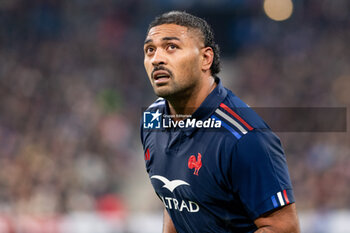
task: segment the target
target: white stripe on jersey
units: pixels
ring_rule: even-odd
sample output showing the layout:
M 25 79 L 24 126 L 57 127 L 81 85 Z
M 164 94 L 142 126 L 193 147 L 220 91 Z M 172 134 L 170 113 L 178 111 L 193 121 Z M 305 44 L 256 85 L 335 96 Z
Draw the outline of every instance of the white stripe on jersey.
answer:
M 282 207 L 283 206 L 285 205 L 281 192 L 278 192 L 277 194 L 279 201 Z
M 161 100 L 163 101 L 156 102 L 150 105 L 148 108 L 151 108 L 165 104 L 165 100 Z
M 215 109 L 217 110 L 215 112 L 221 116 L 232 124 L 237 128 L 244 134 L 248 133 L 247 132 L 247 130 L 242 127 L 239 123 L 229 116 L 219 109 Z

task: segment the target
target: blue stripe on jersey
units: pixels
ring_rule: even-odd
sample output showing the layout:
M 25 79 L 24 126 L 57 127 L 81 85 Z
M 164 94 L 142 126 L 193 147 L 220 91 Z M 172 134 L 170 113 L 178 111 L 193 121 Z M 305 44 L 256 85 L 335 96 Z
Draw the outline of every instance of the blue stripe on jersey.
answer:
M 223 126 L 228 130 L 238 139 L 242 138 L 241 137 L 241 135 L 228 125 L 223 121 L 213 115 L 210 117 L 217 121 L 221 121 L 222 126 Z
M 274 208 L 278 207 L 278 205 L 275 195 L 271 196 L 271 199 L 273 203 Z

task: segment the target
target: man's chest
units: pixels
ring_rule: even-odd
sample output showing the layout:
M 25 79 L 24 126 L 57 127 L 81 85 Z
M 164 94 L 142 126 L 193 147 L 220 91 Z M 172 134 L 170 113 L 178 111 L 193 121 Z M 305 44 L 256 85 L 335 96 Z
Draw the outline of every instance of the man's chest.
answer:
M 227 191 L 225 172 L 222 166 L 221 146 L 220 139 L 214 134 L 208 133 L 205 135 L 200 133 L 192 137 L 187 137 L 182 131 L 167 133 L 155 133 L 151 135 L 145 140 L 146 160 L 146 166 L 153 186 L 156 192 L 164 204 L 166 208 L 179 211 L 198 212 L 204 204 L 216 203 L 219 200 L 228 200 L 230 195 Z

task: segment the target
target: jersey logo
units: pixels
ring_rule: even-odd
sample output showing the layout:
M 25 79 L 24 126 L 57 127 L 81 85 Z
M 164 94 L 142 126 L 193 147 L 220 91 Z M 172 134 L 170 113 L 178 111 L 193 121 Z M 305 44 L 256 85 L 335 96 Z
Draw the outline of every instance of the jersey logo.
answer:
M 195 169 L 193 174 L 198 176 L 199 169 L 202 167 L 202 163 L 201 158 L 202 156 L 199 152 L 198 155 L 197 160 L 196 157 L 193 155 L 191 155 L 188 161 L 188 167 L 189 169 L 193 169 L 193 168 Z
M 155 175 L 150 178 L 152 179 L 157 179 L 163 182 L 165 184 L 161 187 L 166 188 L 170 191 L 173 192 L 173 190 L 179 186 L 184 185 L 191 185 L 186 182 L 181 180 L 176 180 L 170 181 L 166 178 L 162 176 L 158 175 Z

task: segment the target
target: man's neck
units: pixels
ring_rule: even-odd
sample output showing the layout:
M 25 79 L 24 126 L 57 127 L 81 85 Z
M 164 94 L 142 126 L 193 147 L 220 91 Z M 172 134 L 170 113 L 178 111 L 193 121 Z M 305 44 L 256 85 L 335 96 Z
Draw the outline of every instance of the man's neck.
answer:
M 180 97 L 168 99 L 170 114 L 175 116 L 173 119 L 173 121 L 183 120 L 187 116 L 192 115 L 200 106 L 206 98 L 215 88 L 217 84 L 216 83 L 214 78 L 210 77 L 203 83 L 203 85 L 197 87 L 197 89 L 191 90 L 191 92 L 186 95 Z

